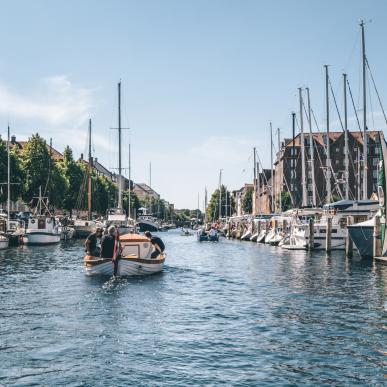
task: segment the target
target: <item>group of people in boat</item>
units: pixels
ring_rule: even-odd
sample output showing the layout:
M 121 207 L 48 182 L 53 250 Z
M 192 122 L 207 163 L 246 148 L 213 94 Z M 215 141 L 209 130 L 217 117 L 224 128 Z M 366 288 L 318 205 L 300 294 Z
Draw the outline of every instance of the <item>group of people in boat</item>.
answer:
M 95 232 L 91 233 L 87 238 L 85 242 L 85 248 L 86 254 L 96 257 L 107 258 L 114 258 L 122 253 L 119 241 L 119 237 L 117 229 L 113 224 L 106 229 L 105 233 L 101 227 L 97 227 Z M 148 230 L 143 234 L 148 238 L 154 249 L 149 258 L 154 259 L 164 252 L 165 246 L 162 240 L 157 236 L 153 236 Z

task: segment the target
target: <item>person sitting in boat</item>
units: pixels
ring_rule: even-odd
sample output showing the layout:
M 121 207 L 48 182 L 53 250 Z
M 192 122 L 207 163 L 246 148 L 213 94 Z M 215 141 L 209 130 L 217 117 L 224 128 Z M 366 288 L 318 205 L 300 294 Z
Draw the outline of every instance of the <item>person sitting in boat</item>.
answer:
M 116 240 L 117 234 L 115 226 L 111 225 L 113 226 L 109 226 L 107 235 L 104 235 L 101 240 L 101 252 L 100 256 L 103 258 L 113 258 L 114 256 L 115 251 L 119 251 L 119 247 L 118 243 L 120 243 Z
M 211 229 L 209 233 L 210 237 L 216 237 L 217 235 L 217 230 L 213 227 L 211 227 Z
M 87 254 L 93 256 L 99 256 L 100 254 L 100 250 L 98 246 L 97 247 L 98 238 L 99 240 L 102 236 L 102 228 L 98 227 L 97 227 L 95 232 L 90 234 L 87 238 L 85 242 L 85 249 Z
M 148 230 L 147 232 L 146 230 L 145 235 L 148 239 L 150 239 L 151 244 L 154 246 L 154 250 L 151 255 L 151 259 L 155 259 L 156 258 L 165 250 L 165 246 L 163 242 L 160 238 L 156 236 L 152 236 L 152 235 Z

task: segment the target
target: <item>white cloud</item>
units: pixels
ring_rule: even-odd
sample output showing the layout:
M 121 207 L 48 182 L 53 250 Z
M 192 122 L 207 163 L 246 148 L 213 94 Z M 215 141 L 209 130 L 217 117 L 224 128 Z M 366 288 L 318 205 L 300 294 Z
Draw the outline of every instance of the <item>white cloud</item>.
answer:
M 92 91 L 72 84 L 66 75 L 60 75 L 46 78 L 40 81 L 36 89 L 32 92 L 28 94 L 18 92 L 0 83 L 0 114 L 12 117 L 19 120 L 23 120 L 27 119 L 35 121 L 36 120 L 46 125 L 55 127 L 71 125 L 73 127 L 78 127 L 89 117 L 91 106 L 91 95 Z

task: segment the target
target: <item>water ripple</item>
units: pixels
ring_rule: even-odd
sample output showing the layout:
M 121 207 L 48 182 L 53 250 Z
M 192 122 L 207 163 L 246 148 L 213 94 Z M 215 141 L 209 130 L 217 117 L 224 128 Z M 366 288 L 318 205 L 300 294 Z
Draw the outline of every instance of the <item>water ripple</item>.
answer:
M 372 261 L 348 260 L 339 252 L 327 257 L 324 253 L 291 252 L 258 244 L 226 241 L 216 244 L 197 243 L 193 237 L 180 237 L 178 233 L 161 234 L 168 247 L 168 261 L 163 273 L 145 278 L 122 278 L 114 279 L 85 277 L 82 268 L 83 243 L 72 240 L 57 246 L 29 248 L 23 247 L 0 252 L 0 385 L 68 385 L 72 386 L 107 385 L 238 385 L 384 385 L 386 361 L 386 293 L 387 267 L 374 265 Z

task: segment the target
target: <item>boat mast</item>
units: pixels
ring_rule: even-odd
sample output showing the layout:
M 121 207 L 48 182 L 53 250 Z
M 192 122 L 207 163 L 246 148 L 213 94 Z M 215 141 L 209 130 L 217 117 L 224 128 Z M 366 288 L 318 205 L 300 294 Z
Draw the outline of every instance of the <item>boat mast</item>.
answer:
M 91 117 L 89 120 L 88 137 L 89 137 L 88 152 L 88 220 L 90 221 L 92 217 L 92 181 L 91 177 L 92 169 L 92 165 L 93 159 L 92 161 L 91 142 Z
M 302 173 L 302 207 L 306 207 L 307 203 L 306 179 L 305 172 L 305 143 L 304 138 L 303 117 L 303 103 L 302 88 L 299 88 L 299 93 L 300 113 L 299 111 L 300 117 L 300 131 L 301 151 Z
M 291 183 L 290 192 L 291 190 L 292 203 L 295 203 L 295 182 L 296 161 L 295 152 L 295 119 L 296 113 L 292 111 L 292 138 L 293 136 L 291 155 L 292 155 L 291 160 L 291 167 L 292 171 L 291 176 Z
M 10 209 L 11 205 L 10 198 L 10 128 L 8 124 L 7 138 L 8 136 L 7 147 L 7 230 L 9 226 L 10 216 Z
M 118 208 L 122 210 L 122 181 L 121 174 L 122 176 L 121 157 L 121 81 L 119 81 L 118 86 L 118 135 L 119 145 L 118 154 L 119 158 L 118 171 L 118 180 L 119 178 L 118 185 Z
M 271 211 L 272 213 L 275 212 L 276 208 L 275 207 L 275 199 L 274 190 L 275 186 L 274 182 L 273 159 L 273 147 L 272 128 L 272 122 L 270 122 L 270 140 L 271 144 L 270 148 L 271 152 L 271 200 Z
M 207 187 L 205 187 L 205 191 L 204 206 L 204 218 L 206 224 L 207 221 Z
M 362 46 L 362 66 L 363 88 L 363 143 L 364 141 L 363 150 L 363 157 L 364 161 L 363 168 L 363 199 L 366 200 L 368 195 L 368 189 L 367 185 L 368 181 L 367 177 L 368 169 L 368 150 L 367 127 L 366 102 L 366 62 L 365 43 L 364 22 L 362 19 L 360 23 L 361 28 Z
M 327 203 L 331 203 L 331 164 L 330 151 L 329 124 L 330 126 L 329 117 L 329 82 L 328 65 L 324 65 L 325 68 L 326 80 L 326 133 L 326 174 L 327 197 L 326 199 Z
M 227 224 L 228 208 L 228 201 L 227 186 L 225 186 L 225 221 Z
M 261 206 L 260 189 L 260 167 L 258 162 L 257 165 L 257 186 L 258 204 L 258 213 L 261 214 Z
M 279 212 L 282 212 L 282 196 L 281 198 L 282 190 L 282 186 L 283 178 L 282 180 L 282 175 L 279 171 L 279 177 L 278 175 L 277 179 L 279 183 L 278 189 L 279 203 Z M 278 142 L 278 164 L 279 166 L 281 155 L 281 151 L 280 132 L 280 128 L 277 128 Z
M 256 147 L 254 147 L 253 150 L 253 159 L 254 165 L 253 169 L 254 179 L 253 183 L 254 189 L 253 187 L 254 191 L 253 200 L 254 200 L 253 205 L 253 215 L 256 215 L 257 211 L 256 212 L 256 207 L 257 189 L 257 178 L 256 159 Z
M 129 151 L 128 155 L 129 161 L 128 171 L 129 179 L 129 183 L 128 200 L 128 217 L 131 218 L 131 145 L 129 141 Z
M 222 204 L 221 206 L 222 196 L 221 189 L 222 185 L 221 180 L 222 182 L 222 169 L 220 169 L 219 176 L 219 221 L 221 218 L 221 212 Z
M 310 98 L 310 93 L 309 88 L 306 88 L 307 93 L 308 105 L 308 121 L 309 125 L 310 147 L 310 156 L 311 154 L 310 161 L 311 165 L 312 185 L 312 199 L 313 203 L 312 204 L 314 208 L 316 205 L 316 197 L 315 176 L 314 155 L 314 143 L 312 129 L 311 109 Z
M 344 154 L 345 158 L 344 162 L 345 164 L 345 199 L 348 200 L 349 198 L 349 160 L 348 133 L 347 112 L 347 85 L 346 87 L 347 79 L 347 74 L 343 74 L 344 97 L 344 119 L 345 141 L 345 150 Z

